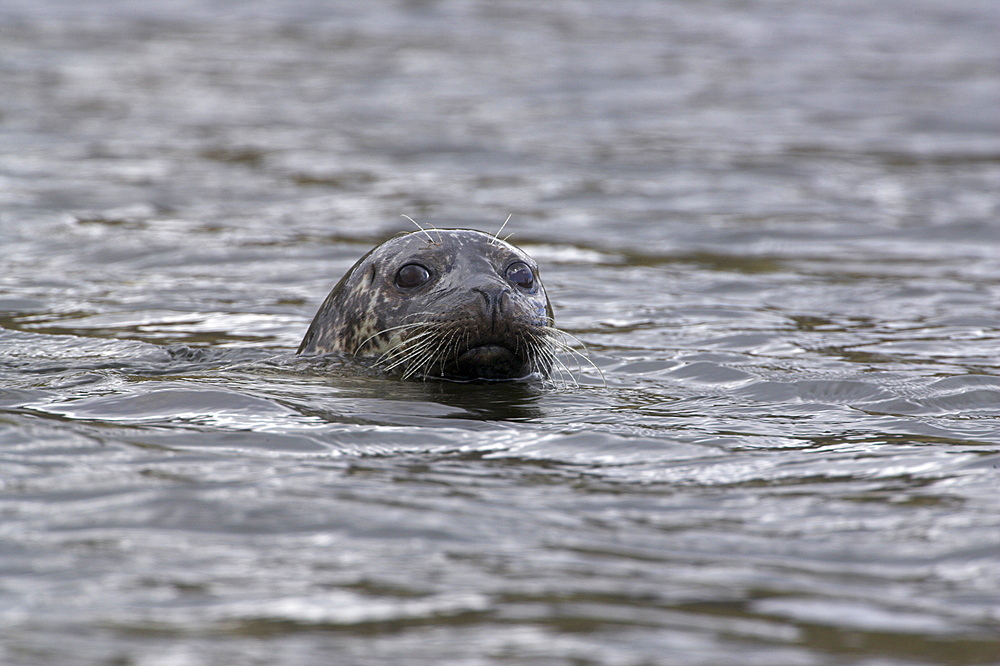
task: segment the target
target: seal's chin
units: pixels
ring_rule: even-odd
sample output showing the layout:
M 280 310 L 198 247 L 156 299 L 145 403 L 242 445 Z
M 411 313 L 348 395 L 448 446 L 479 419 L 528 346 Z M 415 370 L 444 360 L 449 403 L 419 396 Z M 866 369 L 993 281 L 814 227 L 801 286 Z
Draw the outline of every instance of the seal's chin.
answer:
M 443 374 L 445 378 L 462 381 L 478 380 L 509 380 L 522 378 L 530 374 L 525 361 L 508 348 L 497 344 L 484 344 L 472 347 L 462 352 L 443 368 Z

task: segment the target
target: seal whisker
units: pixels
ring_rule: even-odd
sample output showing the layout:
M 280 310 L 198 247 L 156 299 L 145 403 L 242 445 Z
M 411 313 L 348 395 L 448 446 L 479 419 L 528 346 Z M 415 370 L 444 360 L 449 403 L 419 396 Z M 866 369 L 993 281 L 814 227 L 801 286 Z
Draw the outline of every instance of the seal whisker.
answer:
M 512 217 L 512 213 L 507 215 L 507 217 L 501 226 L 493 236 L 493 239 L 490 241 L 491 245 L 496 245 L 500 234 L 503 230 Z M 502 240 L 506 241 L 506 238 Z
M 539 353 L 544 357 L 549 365 L 558 376 L 558 381 L 565 381 L 566 376 L 576 386 L 580 385 L 574 373 L 562 359 L 556 354 L 556 348 L 547 340 Z
M 445 343 L 443 356 L 446 358 L 453 358 L 457 356 L 460 349 L 464 348 L 468 348 L 470 336 L 470 331 L 467 329 L 461 331 L 457 330 L 453 330 L 446 340 Z M 444 370 L 444 366 L 442 363 L 442 374 Z
M 418 353 L 425 347 L 433 342 L 434 336 L 434 331 L 422 331 L 416 335 L 399 342 L 381 354 L 376 361 L 377 364 L 388 364 L 385 369 L 391 369 L 413 357 L 414 354 Z
M 530 355 L 534 360 L 535 371 L 544 378 L 548 378 L 550 375 L 557 359 L 554 353 L 550 348 L 548 341 L 543 337 L 535 336 L 529 341 Z M 557 368 L 556 370 L 561 373 Z
M 397 368 L 401 369 L 403 378 L 408 378 L 414 374 L 421 366 L 419 362 L 414 360 L 414 354 L 408 354 L 385 368 L 387 373 Z M 426 350 L 422 349 L 416 352 L 416 354 L 424 354 Z
M 557 352 L 565 352 L 574 358 L 577 362 L 578 371 L 582 372 L 583 368 L 581 361 L 594 369 L 601 376 L 602 382 L 606 387 L 606 379 L 601 370 L 590 358 L 586 345 L 576 336 L 550 325 L 542 327 L 548 353 L 552 361 L 558 363 L 573 376 L 567 365 L 558 358 Z M 576 349 L 562 339 L 563 337 L 568 338 L 583 347 L 583 352 Z M 578 383 L 574 376 L 574 382 Z
M 556 382 L 572 382 L 577 388 L 580 384 L 575 374 L 560 357 L 548 350 L 544 350 L 543 356 L 550 372 L 544 373 L 544 378 L 552 380 Z
M 399 357 L 385 369 L 390 370 L 399 366 L 403 366 L 403 378 L 409 378 L 425 367 L 429 366 L 431 361 L 439 352 L 441 345 L 438 327 L 431 324 L 424 324 L 430 326 L 428 330 L 414 337 L 419 337 L 415 344 L 409 344 L 413 338 L 405 342 L 401 347 L 405 347 L 400 353 Z
M 407 369 L 406 376 L 412 376 L 422 369 L 424 378 L 426 380 L 433 365 L 432 359 L 446 357 L 445 351 L 449 343 L 450 339 L 454 336 L 454 332 L 450 332 L 447 337 L 430 341 L 418 358 L 414 358 L 414 362 L 411 367 Z
M 442 339 L 430 340 L 430 341 L 416 353 L 411 358 L 411 363 L 407 368 L 404 374 L 405 377 L 410 377 L 415 375 L 419 372 L 425 380 L 429 374 L 431 369 L 433 359 L 440 356 L 443 343 Z
M 390 371 L 398 367 L 403 366 L 405 370 L 413 366 L 415 361 L 419 359 L 426 354 L 428 350 L 432 349 L 436 342 L 433 331 L 428 331 L 416 339 L 412 338 L 399 345 L 392 350 L 390 355 L 387 351 L 387 355 L 386 361 L 390 361 L 385 367 L 385 371 Z
M 598 373 L 604 386 L 607 387 L 607 381 L 601 369 L 585 354 L 559 341 L 552 341 L 555 350 L 562 351 L 577 361 L 577 367 L 581 373 L 583 370 L 582 362 L 589 366 Z M 555 359 L 559 360 L 557 354 Z M 566 365 L 560 361 L 564 366 Z
M 554 336 L 550 336 L 546 338 L 548 344 L 553 351 L 560 351 L 565 352 L 591 365 L 594 369 L 599 371 L 599 369 L 590 359 L 585 347 L 583 352 L 576 349 L 569 344 L 561 340 Z
M 357 345 L 353 354 L 356 357 L 358 353 L 365 345 L 381 335 L 394 331 L 422 326 L 423 324 L 419 322 L 414 322 L 390 327 L 383 329 L 364 339 L 361 343 Z
M 414 224 L 427 238 L 429 243 L 439 245 L 442 243 L 439 232 L 439 239 L 436 244 L 433 239 L 430 235 L 427 229 L 421 225 L 415 220 L 411 217 L 403 213 L 402 216 Z
M 530 368 L 533 373 L 538 373 L 544 377 L 548 375 L 552 360 L 552 355 L 549 351 L 543 338 L 533 334 L 529 335 L 520 336 L 518 343 L 524 345 L 526 354 L 531 360 Z
M 433 337 L 435 332 L 432 328 L 431 330 L 423 330 L 404 339 L 400 339 L 395 345 L 385 351 L 380 357 L 380 359 L 392 356 L 393 357 L 410 349 L 419 344 L 425 339 Z
M 579 381 L 570 369 L 562 359 L 553 353 L 552 358 L 553 363 L 557 365 L 563 369 L 573 382 L 575 386 L 579 387 L 580 385 Z M 560 370 L 560 374 L 563 372 Z
M 421 354 L 433 343 L 433 339 L 429 339 L 421 341 L 414 345 L 399 345 L 388 352 L 378 359 L 376 363 L 383 366 L 386 371 L 390 371 L 401 366 L 407 366 L 417 356 Z
M 548 374 L 547 368 L 552 366 L 548 355 L 546 351 L 540 343 L 533 340 L 525 340 L 528 357 L 531 359 L 530 368 L 531 373 L 536 373 L 544 377 Z

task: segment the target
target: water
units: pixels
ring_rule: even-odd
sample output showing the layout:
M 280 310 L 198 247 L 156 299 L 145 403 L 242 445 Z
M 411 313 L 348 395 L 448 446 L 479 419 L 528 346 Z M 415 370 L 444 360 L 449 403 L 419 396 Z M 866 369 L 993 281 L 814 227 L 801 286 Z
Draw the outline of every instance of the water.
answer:
M 1000 9 L 993 1 L 775 2 L 420 2 L 78 3 L 46 0 L 0 7 L 0 658 L 4 664 L 844 664 L 988 664 L 1000 662 L 1000 86 Z M 559 324 L 587 344 L 593 363 L 553 382 L 477 385 L 386 381 L 334 362 L 292 354 L 319 303 L 345 269 L 373 244 L 409 227 L 402 213 L 431 224 L 495 231 L 510 212 L 512 239 L 540 262 Z

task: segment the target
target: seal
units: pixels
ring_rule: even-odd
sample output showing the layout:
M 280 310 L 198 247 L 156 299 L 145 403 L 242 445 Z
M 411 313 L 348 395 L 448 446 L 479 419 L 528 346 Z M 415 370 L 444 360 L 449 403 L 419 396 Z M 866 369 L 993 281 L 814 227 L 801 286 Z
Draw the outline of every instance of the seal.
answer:
M 538 266 L 526 253 L 496 236 L 470 229 L 423 229 L 396 236 L 377 246 L 356 262 L 332 289 L 315 316 L 298 349 L 297 354 L 343 354 L 374 361 L 374 365 L 403 378 L 439 378 L 460 381 L 521 379 L 536 373 L 546 377 L 555 361 L 555 351 L 565 345 L 557 341 L 552 309 L 539 274 Z

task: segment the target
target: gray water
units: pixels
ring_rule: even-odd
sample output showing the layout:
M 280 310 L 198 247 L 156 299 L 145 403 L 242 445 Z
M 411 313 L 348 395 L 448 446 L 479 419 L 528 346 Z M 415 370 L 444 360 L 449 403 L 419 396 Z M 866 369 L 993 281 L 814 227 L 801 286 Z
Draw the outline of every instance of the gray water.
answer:
M 0 664 L 270 664 L 1000 664 L 1000 5 L 992 0 L 796 0 L 520 2 L 441 1 L 172 3 L 37 1 L 0 4 Z M 596 368 L 572 360 L 553 379 L 490 385 L 389 381 L 334 360 L 296 358 L 294 351 L 320 301 L 346 268 L 375 243 L 410 227 L 403 214 L 436 226 L 503 231 L 540 262 L 559 325 L 584 343 Z

